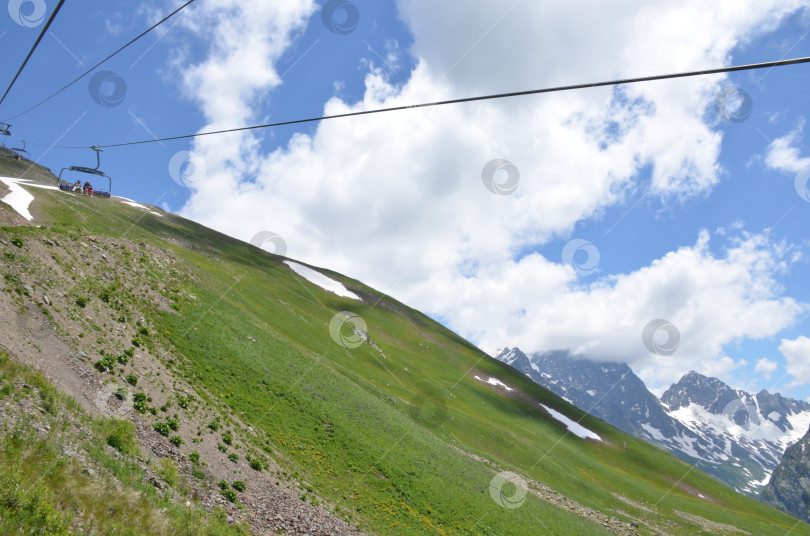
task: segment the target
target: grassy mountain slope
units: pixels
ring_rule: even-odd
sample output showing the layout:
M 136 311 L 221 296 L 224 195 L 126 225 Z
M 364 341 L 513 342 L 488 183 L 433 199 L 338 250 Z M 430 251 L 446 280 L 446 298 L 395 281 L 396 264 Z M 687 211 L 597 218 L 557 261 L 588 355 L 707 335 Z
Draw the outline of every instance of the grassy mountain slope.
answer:
M 42 228 L 0 228 L 0 237 L 8 244 L 20 237 L 26 246 L 4 246 L 2 269 L 7 289 L 21 309 L 35 302 L 57 328 L 74 321 L 96 337 L 93 351 L 121 352 L 121 339 L 107 337 L 120 318 L 137 339 L 133 318 L 150 334 L 140 341 L 165 367 L 164 373 L 185 382 L 202 402 L 239 421 L 233 428 L 243 443 L 238 455 L 266 456 L 283 468 L 276 477 L 306 481 L 303 500 L 327 504 L 332 512 L 370 534 L 754 534 L 759 535 L 810 534 L 808 525 L 741 495 L 672 456 L 590 417 L 418 312 L 358 282 L 321 269 L 364 299 L 360 302 L 328 293 L 297 276 L 277 257 L 173 215 L 156 215 L 109 200 L 80 198 L 52 191 L 37 191 L 31 211 Z M 337 344 L 329 332 L 330 320 L 340 311 L 350 311 L 366 321 L 369 341 L 353 349 Z M 581 440 L 541 408 L 540 402 L 598 433 L 603 442 Z M 57 244 L 86 244 L 88 235 L 106 256 L 103 261 L 72 257 Z M 173 450 L 182 459 L 202 445 L 222 444 L 217 434 L 202 431 Z M 522 503 L 520 485 L 505 483 L 500 496 L 517 504 L 498 504 L 496 473 L 513 471 L 527 483 L 528 493 Z M 37 296 L 65 289 L 51 311 Z M 147 413 L 132 416 L 142 425 L 152 425 L 166 417 Z M 508 391 L 474 379 L 496 377 L 515 390 Z M 75 338 L 73 326 L 63 337 L 85 349 L 88 337 Z M 99 378 L 120 379 L 127 367 L 120 367 L 117 376 L 99 372 Z M 44 254 L 30 244 L 53 243 Z M 9 207 L 0 206 L 5 218 L 12 218 Z M 19 291 L 27 281 L 34 294 Z M 356 336 L 344 324 L 343 337 Z

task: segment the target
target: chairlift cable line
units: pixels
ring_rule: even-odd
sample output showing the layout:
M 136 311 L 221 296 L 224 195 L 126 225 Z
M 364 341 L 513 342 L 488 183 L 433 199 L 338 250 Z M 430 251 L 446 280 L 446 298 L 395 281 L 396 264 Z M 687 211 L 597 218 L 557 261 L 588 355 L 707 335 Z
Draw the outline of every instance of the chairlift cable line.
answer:
M 99 62 L 82 74 L 52 94 L 41 101 L 16 115 L 6 120 L 12 120 L 22 116 L 47 102 L 76 83 L 89 74 L 94 70 L 111 59 L 115 56 L 134 43 L 171 18 L 196 0 L 190 0 L 150 27 L 108 56 Z
M 400 111 L 437 106 L 474 102 L 583 89 L 639 83 L 672 79 L 719 74 L 810 63 L 810 56 L 793 59 L 702 70 L 588 83 L 552 87 L 447 100 L 383 108 L 273 123 L 233 128 L 229 129 L 120 143 L 103 145 L 98 144 L 94 147 L 106 149 L 168 141 L 172 141 L 214 135 L 262 129 L 327 120 Z M 28 144 L 68 149 L 86 149 L 92 147 L 82 146 L 63 146 L 33 143 L 29 141 Z
M 0 100 L 0 106 L 3 102 L 25 67 L 44 36 L 66 0 L 60 0 L 29 52 L 24 61 L 19 68 L 17 72 Z

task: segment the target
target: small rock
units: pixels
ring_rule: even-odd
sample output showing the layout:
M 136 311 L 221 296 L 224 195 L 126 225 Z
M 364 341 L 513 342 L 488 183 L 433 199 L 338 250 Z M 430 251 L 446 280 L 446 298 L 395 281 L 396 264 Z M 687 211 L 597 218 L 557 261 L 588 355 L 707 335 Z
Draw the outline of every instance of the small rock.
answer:
M 108 258 L 106 254 L 103 254 L 101 255 L 102 259 L 107 260 L 108 260 Z
M 96 476 L 96 472 L 91 468 L 84 468 L 82 472 L 84 474 L 92 478 L 95 478 Z
M 234 522 L 234 518 L 230 515 L 229 514 L 226 518 L 226 522 L 229 524 L 233 524 Z
M 50 246 L 55 246 L 55 244 L 52 240 L 45 238 L 44 237 L 43 242 Z
M 51 303 L 49 298 L 47 295 L 43 295 L 43 302 L 47 305 L 51 305 Z
M 86 238 L 92 242 L 96 242 L 96 237 L 94 236 L 86 236 Z
M 88 357 L 87 354 L 82 351 L 80 351 L 79 350 L 78 355 L 83 358 L 87 358 Z
M 149 477 L 146 482 L 152 485 L 156 488 L 160 490 L 164 489 L 162 483 L 153 477 Z
M 107 272 L 104 275 L 104 277 L 111 281 L 115 280 L 114 279 L 113 275 L 111 273 Z
M 31 286 L 25 285 L 24 287 L 23 285 L 23 290 L 29 294 L 33 292 L 33 288 Z

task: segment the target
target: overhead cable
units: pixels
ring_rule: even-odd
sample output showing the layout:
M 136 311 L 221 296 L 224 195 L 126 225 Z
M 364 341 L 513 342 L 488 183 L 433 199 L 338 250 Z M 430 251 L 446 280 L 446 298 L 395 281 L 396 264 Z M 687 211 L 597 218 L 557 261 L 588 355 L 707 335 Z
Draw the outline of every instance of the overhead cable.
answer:
M 26 65 L 49 28 L 65 1 L 66 0 L 60 0 L 47 22 L 40 33 L 36 41 L 30 50 L 24 61 L 19 68 L 13 79 L 0 100 L 0 106 L 15 83 Z
M 164 23 L 196 0 L 190 0 L 140 34 L 96 64 L 85 72 L 58 90 L 41 101 L 14 116 L 7 119 L 7 121 L 15 119 L 33 110 L 51 99 L 70 87 L 77 82 L 89 74 L 94 70 L 155 29 Z

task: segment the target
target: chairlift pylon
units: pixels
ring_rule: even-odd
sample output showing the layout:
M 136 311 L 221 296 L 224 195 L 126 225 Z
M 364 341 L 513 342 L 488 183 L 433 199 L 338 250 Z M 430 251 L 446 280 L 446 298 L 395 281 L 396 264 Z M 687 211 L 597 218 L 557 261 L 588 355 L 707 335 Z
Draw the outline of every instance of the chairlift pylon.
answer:
M 58 186 L 61 190 L 70 191 L 73 189 L 73 184 L 62 179 L 62 175 L 66 170 L 74 172 L 78 172 L 107 178 L 108 182 L 108 187 L 106 191 L 93 189 L 93 195 L 99 195 L 102 197 L 109 198 L 111 194 L 111 178 L 98 168 L 100 168 L 100 153 L 104 150 L 96 146 L 90 148 L 96 152 L 97 160 L 97 165 L 95 168 L 91 168 L 82 166 L 70 166 L 61 170 L 58 179 Z

